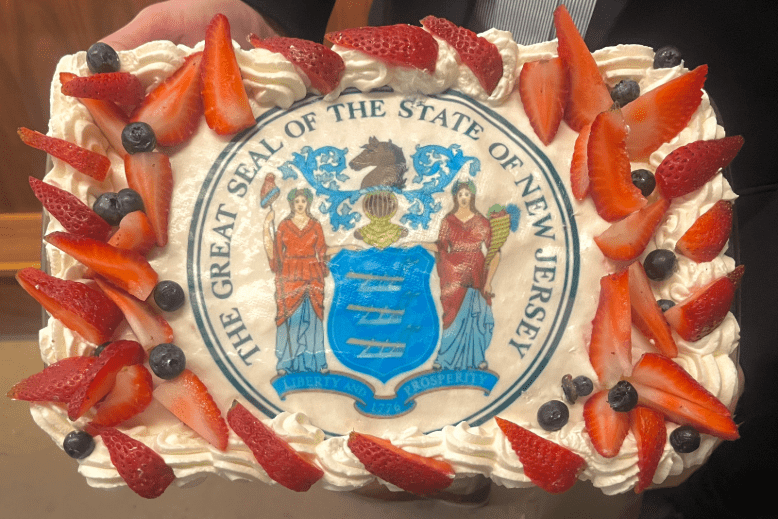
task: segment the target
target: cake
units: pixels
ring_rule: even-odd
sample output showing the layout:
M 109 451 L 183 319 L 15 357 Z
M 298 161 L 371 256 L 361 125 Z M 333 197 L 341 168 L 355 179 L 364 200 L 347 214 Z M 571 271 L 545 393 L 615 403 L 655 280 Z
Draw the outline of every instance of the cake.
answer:
M 68 446 L 91 487 L 129 486 L 143 497 L 156 497 L 172 482 L 183 485 L 209 475 L 276 483 L 301 492 L 314 485 L 345 492 L 378 483 L 430 497 L 485 477 L 501 486 L 564 492 L 580 478 L 610 496 L 661 484 L 702 465 L 719 442 L 738 438 L 731 414 L 742 387 L 737 362 L 738 322 L 729 310 L 743 269 L 725 254 L 735 196 L 722 172 L 743 141 L 725 136 L 703 87 L 707 67 L 687 70 L 682 63 L 656 66 L 654 49 L 626 44 L 589 53 L 563 7 L 554 13 L 559 40 L 522 47 L 498 29 L 477 36 L 438 18 L 426 18 L 420 27 L 357 28 L 329 35 L 334 48 L 288 39 L 259 41 L 248 52 L 232 42 L 226 17 L 215 17 L 202 43 L 190 48 L 158 40 L 120 54 L 120 72 L 90 72 L 85 51 L 62 58 L 53 79 L 49 138 L 20 129 L 22 139 L 57 156 L 43 181 L 30 181 L 46 210 L 44 273 L 25 268 L 17 279 L 51 314 L 39 338 L 45 369 L 11 388 L 9 397 L 31 401 L 33 420 L 61 446 L 72 431 L 87 431 L 86 448 Z M 129 187 L 142 198 L 144 211 L 129 210 L 107 224 L 105 210 L 123 196 L 95 201 Z M 157 140 L 144 148 L 144 130 L 122 132 L 129 121 L 149 123 Z M 637 85 L 641 97 L 619 97 Z M 175 115 L 193 124 L 168 125 Z

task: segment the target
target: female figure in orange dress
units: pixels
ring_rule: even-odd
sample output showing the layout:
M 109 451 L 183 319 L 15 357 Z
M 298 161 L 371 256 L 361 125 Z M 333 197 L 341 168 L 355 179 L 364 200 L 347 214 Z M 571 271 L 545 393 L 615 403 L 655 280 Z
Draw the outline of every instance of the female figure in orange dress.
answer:
M 437 260 L 437 270 L 440 278 L 443 331 L 439 352 L 433 366 L 437 369 L 486 369 L 488 365 L 485 358 L 485 352 L 491 341 L 494 325 L 491 307 L 491 282 L 499 262 L 499 251 L 489 264 L 485 266 L 485 253 L 491 244 L 491 227 L 489 221 L 475 207 L 476 194 L 475 185 L 470 181 L 456 182 L 452 190 L 454 208 L 442 221 L 436 246 Z
M 321 225 L 310 213 L 310 207 L 313 197 L 309 189 L 292 189 L 288 196 L 291 212 L 278 226 L 273 234 L 274 211 L 271 209 L 264 222 L 264 243 L 271 270 L 276 274 L 277 327 L 276 350 L 278 375 L 300 372 L 328 372 L 325 358 L 323 317 L 324 279 L 328 272 L 325 258 L 333 251 L 328 251 Z

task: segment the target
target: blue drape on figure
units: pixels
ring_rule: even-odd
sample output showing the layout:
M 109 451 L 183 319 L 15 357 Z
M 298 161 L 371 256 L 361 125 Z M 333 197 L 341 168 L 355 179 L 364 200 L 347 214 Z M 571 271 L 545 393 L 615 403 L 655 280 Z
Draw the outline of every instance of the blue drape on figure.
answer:
M 491 308 L 478 290 L 469 288 L 453 323 L 443 331 L 440 350 L 435 362 L 443 369 L 459 370 L 466 369 L 481 369 L 485 367 L 485 352 L 491 341 L 494 325 L 494 321 Z
M 314 311 L 310 300 L 306 297 L 304 301 L 292 315 L 278 327 L 276 337 L 276 355 L 278 359 L 277 370 L 289 373 L 312 371 L 320 371 L 327 367 L 324 349 L 324 331 L 323 324 Z

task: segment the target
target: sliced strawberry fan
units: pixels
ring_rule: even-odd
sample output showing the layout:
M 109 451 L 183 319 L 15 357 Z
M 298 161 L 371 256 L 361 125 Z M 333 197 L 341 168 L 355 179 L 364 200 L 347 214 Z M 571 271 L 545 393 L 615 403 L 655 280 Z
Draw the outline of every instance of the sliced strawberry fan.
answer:
M 632 161 L 647 161 L 651 153 L 657 149 L 664 143 L 670 141 L 687 125 L 700 104 L 702 96 L 702 90 L 707 72 L 707 66 L 703 65 L 650 91 L 643 94 L 635 100 L 625 105 L 622 109 L 626 123 L 630 130 L 626 140 L 627 152 Z
M 564 115 L 566 101 L 569 88 L 569 77 L 560 58 L 552 58 L 547 60 L 528 62 L 523 65 L 519 78 L 519 91 L 523 106 L 534 132 L 545 145 L 549 145 L 553 141 Z
M 56 247 L 99 274 L 111 283 L 124 290 L 141 300 L 148 298 L 158 281 L 158 275 L 144 257 L 134 251 L 123 249 L 119 249 L 108 244 L 94 239 L 62 232 L 53 232 L 44 237 L 47 242 Z
M 101 182 L 106 178 L 111 166 L 110 160 L 106 156 L 61 139 L 45 135 L 27 128 L 22 127 L 16 130 L 21 140 L 27 145 L 43 151 L 56 158 L 62 160 L 80 172 Z
M 171 467 L 166 464 L 163 458 L 152 449 L 143 443 L 112 427 L 93 425 L 89 424 L 85 430 L 91 435 L 100 437 L 108 450 L 111 461 L 129 488 L 143 498 L 152 499 L 160 496 L 175 479 L 175 475 Z
M 707 211 L 697 219 L 694 223 L 682 236 L 676 244 L 676 250 L 685 256 L 699 263 L 712 261 L 721 253 L 729 239 L 732 230 L 733 216 L 733 202 L 725 200 L 719 200 Z
M 575 131 L 579 131 L 586 125 L 591 123 L 598 114 L 608 109 L 613 104 L 606 84 L 600 73 L 595 61 L 573 21 L 566 7 L 562 4 L 554 12 L 554 22 L 558 39 L 558 54 L 569 75 L 569 87 L 564 117 L 568 125 Z
M 615 222 L 643 208 L 647 203 L 641 192 L 632 182 L 630 161 L 626 149 L 626 138 L 629 131 L 619 110 L 611 110 L 599 113 L 592 123 L 587 145 L 587 162 L 589 181 L 589 193 L 601 218 L 609 222 Z
M 62 93 L 69 96 L 99 100 L 112 102 L 122 106 L 134 106 L 139 104 L 145 95 L 145 90 L 139 79 L 131 73 L 119 71 L 94 74 L 82 77 L 76 77 L 61 86 Z
M 29 177 L 29 183 L 35 195 L 49 214 L 60 223 L 67 232 L 101 241 L 107 240 L 112 231 L 112 227 L 91 208 L 79 199 L 76 195 L 50 184 L 44 182 L 33 177 Z
M 321 94 L 327 94 L 334 90 L 338 85 L 345 69 L 345 63 L 339 55 L 324 45 L 306 40 L 296 38 L 280 37 L 274 37 L 263 40 L 252 33 L 249 37 L 250 43 L 256 48 L 260 48 L 280 54 L 303 72 L 311 82 L 311 86 Z
M 363 52 L 382 61 L 388 65 L 410 67 L 425 71 L 431 74 L 435 72 L 438 53 L 438 44 L 432 35 L 420 27 L 402 24 L 388 26 L 351 28 L 326 34 L 325 38 L 332 43 L 338 45 Z
M 236 58 L 227 17 L 218 13 L 211 21 L 206 30 L 205 41 L 201 64 L 202 84 L 202 96 L 205 116 L 208 126 L 219 135 L 233 135 L 253 125 L 255 121 Z
M 502 58 L 497 47 L 492 43 L 468 29 L 456 25 L 448 20 L 430 15 L 421 20 L 422 26 L 436 36 L 444 40 L 455 49 L 461 60 L 474 74 L 488 95 L 492 94 L 503 75 L 503 65 Z
M 16 279 L 25 291 L 41 304 L 45 310 L 69 329 L 74 331 L 92 344 L 101 344 L 109 340 L 123 319 L 122 311 L 102 292 L 85 284 L 76 281 L 60 279 L 49 275 L 39 269 L 28 267 L 17 272 Z
M 202 86 L 200 65 L 202 57 L 202 52 L 198 52 L 187 57 L 182 65 L 170 76 L 147 95 L 131 116 L 131 122 L 144 122 L 150 125 L 153 129 L 157 144 L 164 147 L 174 146 L 188 140 L 196 131 L 204 111 L 201 94 Z
M 324 472 L 305 456 L 292 448 L 289 444 L 238 402 L 234 402 L 227 414 L 227 421 L 231 429 L 240 437 L 253 453 L 256 460 L 273 480 L 285 487 L 297 492 L 303 492 L 309 490 L 311 486 L 324 476 Z
M 566 491 L 574 485 L 579 474 L 585 465 L 585 460 L 577 454 L 566 448 L 556 444 L 510 421 L 496 417 L 497 424 L 510 443 L 522 463 L 525 475 L 537 486 L 552 494 L 556 494 Z
M 448 462 L 411 453 L 393 445 L 390 441 L 370 435 L 353 432 L 348 437 L 348 448 L 365 467 L 368 472 L 406 491 L 419 495 L 431 495 L 444 490 L 450 486 L 454 478 L 454 470 Z
M 635 263 L 629 269 L 603 278 L 599 304 L 594 320 L 590 349 L 590 360 L 598 376 L 602 389 L 587 400 L 584 409 L 585 426 L 595 450 L 605 457 L 613 457 L 618 454 L 627 431 L 631 427 L 638 443 L 640 475 L 637 490 L 642 491 L 651 481 L 655 470 L 658 447 L 655 436 L 667 429 L 657 424 L 656 412 L 672 422 L 694 426 L 698 431 L 731 440 L 738 437 L 737 428 L 728 409 L 679 365 L 665 355 L 657 353 L 644 353 L 635 365 L 631 365 L 631 336 L 619 324 L 624 317 L 622 307 L 628 307 L 627 321 L 638 319 L 641 323 L 638 327 L 647 334 L 655 334 L 657 345 L 667 333 L 653 307 L 649 304 L 645 276 L 639 264 Z M 637 391 L 639 405 L 649 408 L 653 413 L 640 411 L 631 415 L 614 411 L 608 402 L 608 391 L 620 380 L 627 380 Z M 727 276 L 722 278 L 726 283 L 734 284 Z
M 86 98 L 79 98 L 79 101 L 87 108 L 95 123 L 99 127 L 111 146 L 117 154 L 123 157 L 128 154 L 123 146 L 121 136 L 125 126 L 128 124 L 129 120 L 125 112 L 117 105 L 110 101 Z M 63 87 L 78 77 L 74 73 L 61 72 L 59 78 Z
M 185 369 L 176 377 L 169 380 L 163 380 L 153 391 L 153 397 L 169 410 L 180 420 L 220 451 L 225 451 L 228 445 L 229 431 L 226 423 L 217 405 L 203 382 L 190 369 Z

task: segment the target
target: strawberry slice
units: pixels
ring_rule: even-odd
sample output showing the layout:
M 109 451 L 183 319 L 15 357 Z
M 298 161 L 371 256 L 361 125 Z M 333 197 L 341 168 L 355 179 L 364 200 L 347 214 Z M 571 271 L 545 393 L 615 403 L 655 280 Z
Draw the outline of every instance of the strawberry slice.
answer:
M 655 353 L 644 353 L 636 364 L 629 380 L 647 387 L 651 387 L 685 399 L 700 406 L 705 407 L 716 413 L 729 418 L 732 414 L 727 407 L 705 389 L 683 368 L 671 359 Z
M 313 88 L 323 95 L 327 94 L 337 87 L 345 70 L 345 63 L 339 55 L 324 45 L 319 43 L 296 38 L 280 37 L 273 37 L 263 40 L 251 33 L 248 39 L 255 48 L 260 48 L 280 54 L 303 72 L 309 79 Z
M 579 131 L 586 125 L 591 123 L 598 114 L 608 109 L 613 103 L 606 85 L 594 59 L 574 23 L 568 11 L 564 5 L 560 5 L 554 12 L 554 22 L 558 39 L 558 54 L 569 74 L 569 88 L 564 117 L 567 124 L 575 131 Z
M 129 488 L 142 497 L 152 499 L 160 496 L 173 481 L 175 477 L 173 470 L 165 463 L 163 458 L 149 447 L 112 427 L 88 425 L 85 430 L 93 436 L 100 436 L 109 452 L 111 461 Z
M 62 359 L 46 367 L 41 371 L 17 383 L 8 391 L 7 396 L 12 399 L 34 402 L 68 402 L 78 387 L 84 383 L 86 373 L 97 358 L 90 356 L 76 356 Z
M 590 361 L 598 376 L 600 382 L 605 388 L 610 388 L 632 369 L 631 342 L 631 313 L 629 287 L 629 270 L 624 270 L 620 272 L 605 276 L 600 281 L 601 288 L 598 305 L 595 316 L 592 322 L 593 326 L 589 352 Z
M 35 195 L 49 214 L 59 222 L 67 232 L 77 235 L 91 238 L 101 241 L 107 240 L 113 228 L 102 218 L 76 196 L 69 192 L 30 176 L 29 183 Z
M 663 414 L 642 406 L 636 406 L 629 414 L 630 428 L 636 440 L 638 451 L 638 482 L 635 488 L 635 492 L 640 493 L 650 486 L 657 468 L 667 440 L 667 431 Z
M 17 272 L 16 278 L 20 285 L 56 319 L 91 343 L 101 344 L 109 340 L 123 319 L 121 311 L 109 298 L 99 291 L 79 282 L 60 279 L 49 275 L 38 269 L 28 267 Z
M 236 401 L 227 414 L 227 422 L 232 429 L 246 444 L 252 452 L 257 461 L 267 473 L 270 478 L 285 487 L 297 492 L 305 492 L 324 475 L 323 471 L 311 461 L 291 447 L 284 439 L 280 437 L 269 427 L 264 424 L 242 405 Z
M 200 67 L 203 52 L 198 52 L 187 57 L 182 65 L 170 76 L 147 95 L 136 109 L 131 118 L 131 122 L 144 122 L 150 125 L 153 129 L 157 145 L 162 146 L 173 146 L 187 141 L 196 131 L 204 109 L 201 94 L 202 85 Z
M 524 472 L 534 484 L 552 494 L 564 492 L 573 486 L 580 472 L 584 468 L 585 462 L 583 458 L 566 448 L 556 444 L 516 424 L 501 418 L 495 417 L 497 424 L 512 446 L 524 468 Z
M 641 263 L 636 261 L 629 266 L 629 284 L 632 322 L 644 336 L 648 338 L 659 351 L 668 357 L 673 358 L 677 356 L 678 350 L 669 325 L 651 289 L 649 280 Z
M 591 128 L 591 124 L 586 124 L 580 131 L 575 141 L 570 170 L 571 180 L 571 190 L 575 198 L 580 201 L 584 200 L 588 194 L 590 186 L 588 167 L 588 144 Z
M 111 165 L 110 161 L 106 156 L 61 139 L 48 136 L 21 126 L 17 131 L 21 140 L 27 145 L 43 151 L 56 158 L 62 160 L 80 172 L 102 182 L 106 177 Z
M 80 102 L 87 108 L 95 123 L 99 127 L 111 146 L 118 155 L 123 156 L 128 155 L 122 143 L 121 135 L 124 128 L 128 123 L 128 119 L 123 110 L 114 103 L 97 99 L 79 98 Z M 60 81 L 63 86 L 78 77 L 71 73 L 63 72 L 60 75 Z
M 112 283 L 144 301 L 151 293 L 158 281 L 158 275 L 145 258 L 136 252 L 129 250 L 119 249 L 108 244 L 94 239 L 75 235 L 63 232 L 53 232 L 43 238 L 49 243 L 66 253 L 104 277 Z
M 235 54 L 230 32 L 230 25 L 226 16 L 218 13 L 211 21 L 206 30 L 205 41 L 201 64 L 202 84 L 202 96 L 205 116 L 208 126 L 219 135 L 229 135 L 237 133 L 253 125 L 255 121 L 249 102 Z
M 544 144 L 548 145 L 553 141 L 563 117 L 568 93 L 568 76 L 563 63 L 559 57 L 546 60 L 528 62 L 523 65 L 519 79 L 519 93 L 530 123 L 535 133 Z
M 745 265 L 738 265 L 733 271 L 727 274 L 727 277 L 731 280 L 735 287 L 735 289 L 739 288 L 744 274 L 745 269 Z
M 602 218 L 609 222 L 617 221 L 644 207 L 647 202 L 640 190 L 632 183 L 630 162 L 625 147 L 625 141 L 628 131 L 620 111 L 614 110 L 600 113 L 593 121 L 587 146 L 587 162 L 590 184 L 589 191 L 598 213 Z
M 700 103 L 708 66 L 703 65 L 687 73 L 645 93 L 622 108 L 624 118 L 629 129 L 629 133 L 626 139 L 627 151 L 632 161 L 647 161 L 651 153 L 664 143 L 670 141 L 687 125 Z
M 165 154 L 157 152 L 145 152 L 125 156 L 125 171 L 129 187 L 140 194 L 144 204 L 146 214 L 154 230 L 157 245 L 163 247 L 167 244 L 169 216 L 173 190 L 173 174 L 169 159 Z
M 606 458 L 612 458 L 617 456 L 624 441 L 629 431 L 629 413 L 618 412 L 612 409 L 608 401 L 608 390 L 602 390 L 591 396 L 585 403 L 583 412 L 585 427 L 595 449 L 599 454 Z
M 96 414 L 90 423 L 106 426 L 115 426 L 135 416 L 145 410 L 152 401 L 153 380 L 150 372 L 141 364 L 134 364 L 120 369 L 115 378 L 115 382 L 111 390 L 102 402 L 98 404 Z
M 729 410 L 681 367 L 671 360 L 659 354 L 645 353 L 635 366 L 632 376 L 628 379 L 637 391 L 639 404 L 653 409 L 664 414 L 670 420 L 682 425 L 691 425 L 701 432 L 732 441 L 739 437 L 737 426 L 732 419 Z
M 661 222 L 670 204 L 667 200 L 660 198 L 630 215 L 612 224 L 602 233 L 594 238 L 595 242 L 606 257 L 618 261 L 631 261 L 642 254 Z
M 443 18 L 438 18 L 430 15 L 421 20 L 422 26 L 436 36 L 444 40 L 456 50 L 462 62 L 472 71 L 487 94 L 491 95 L 502 77 L 503 73 L 503 65 L 502 58 L 497 47 L 492 43 L 468 29 L 459 26 Z
M 390 66 L 410 67 L 425 71 L 431 74 L 435 72 L 438 53 L 438 44 L 432 35 L 420 27 L 402 24 L 387 26 L 350 28 L 326 34 L 325 38 L 333 44 L 360 51 L 381 61 Z
M 430 495 L 448 488 L 454 480 L 454 471 L 450 464 L 444 461 L 409 453 L 394 445 L 387 440 L 373 436 L 356 432 L 351 432 L 348 441 L 348 447 L 371 474 L 404 490 L 419 495 Z
M 694 223 L 684 234 L 676 244 L 676 250 L 685 256 L 699 263 L 708 262 L 716 258 L 726 245 L 732 230 L 733 212 L 733 203 L 726 200 L 719 200 L 707 211 L 697 219 Z
M 145 94 L 145 90 L 139 79 L 131 73 L 118 71 L 94 74 L 89 76 L 76 77 L 61 86 L 62 93 L 69 96 L 107 101 L 123 106 L 135 106 L 141 102 Z
M 681 303 L 677 304 L 665 312 L 665 317 L 675 331 L 684 339 L 691 342 L 697 341 L 711 333 L 725 318 L 730 309 L 736 290 L 735 284 L 728 276 L 723 276 L 694 291 L 691 296 Z
M 146 214 L 142 211 L 135 211 L 124 216 L 120 222 L 119 228 L 107 242 L 115 248 L 132 250 L 144 256 L 156 245 L 156 235 Z
M 140 344 L 147 350 L 159 344 L 173 342 L 174 336 L 173 330 L 164 317 L 155 312 L 152 306 L 144 301 L 139 300 L 131 295 L 103 280 L 98 277 L 95 280 L 106 296 L 120 309 Z
M 715 176 L 719 170 L 727 166 L 735 157 L 744 143 L 743 136 L 731 136 L 716 140 L 706 141 L 695 141 L 673 151 L 665 158 L 657 169 L 655 174 L 658 188 L 664 197 L 671 199 L 686 195 L 700 188 Z
M 108 344 L 100 354 L 96 361 L 85 374 L 85 382 L 76 389 L 68 403 L 68 419 L 75 420 L 79 418 L 110 392 L 113 387 L 118 373 L 125 366 L 142 363 L 145 359 L 145 352 L 138 342 L 127 340 L 120 340 Z
M 175 378 L 161 382 L 153 391 L 154 398 L 169 410 L 178 418 L 216 448 L 222 451 L 227 450 L 229 431 L 227 425 L 220 411 L 205 385 L 192 371 L 186 369 Z

